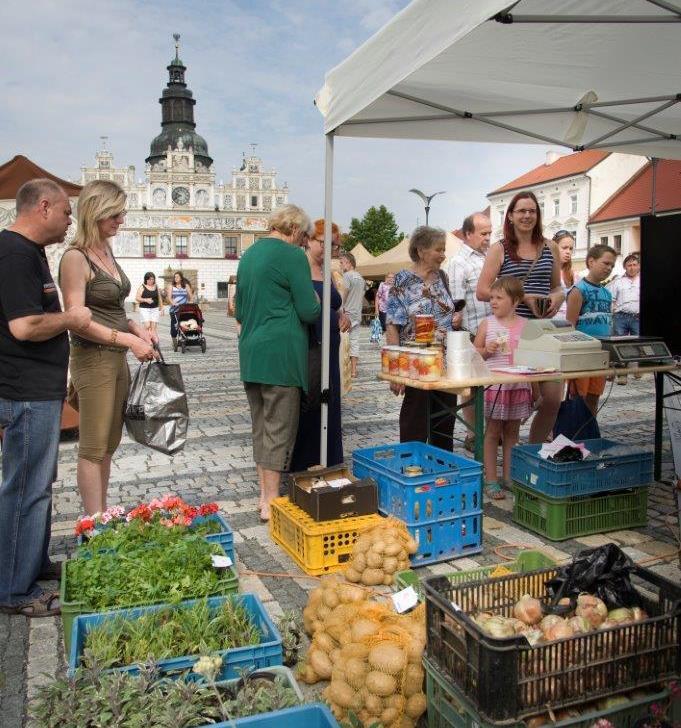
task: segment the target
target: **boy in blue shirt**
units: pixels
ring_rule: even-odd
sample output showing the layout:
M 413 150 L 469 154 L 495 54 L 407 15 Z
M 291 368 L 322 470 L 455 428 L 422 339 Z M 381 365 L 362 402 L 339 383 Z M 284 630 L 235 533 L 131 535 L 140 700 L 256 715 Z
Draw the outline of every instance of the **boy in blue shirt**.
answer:
M 598 244 L 588 249 L 586 263 L 589 273 L 575 285 L 568 294 L 566 319 L 578 330 L 595 337 L 606 337 L 611 335 L 612 327 L 612 294 L 603 284 L 610 276 L 616 261 L 617 253 L 614 249 L 606 245 Z M 573 380 L 571 384 L 584 399 L 591 412 L 596 415 L 599 398 L 605 387 L 605 377 L 591 377 Z

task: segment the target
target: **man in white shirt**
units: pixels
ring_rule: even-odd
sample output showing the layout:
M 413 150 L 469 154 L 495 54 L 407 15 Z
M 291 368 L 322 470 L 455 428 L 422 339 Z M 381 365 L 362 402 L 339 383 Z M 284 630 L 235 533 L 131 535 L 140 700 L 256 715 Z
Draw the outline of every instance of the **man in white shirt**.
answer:
M 488 303 L 477 300 L 476 288 L 489 246 L 492 229 L 490 219 L 482 213 L 473 213 L 465 218 L 462 225 L 463 243 L 457 253 L 449 262 L 448 271 L 450 289 L 453 299 L 465 299 L 466 305 L 462 312 L 463 316 L 462 326 L 475 336 L 481 322 L 492 312 Z M 471 429 L 465 440 L 465 448 L 472 451 L 474 438 L 472 432 L 475 424 L 474 409 L 470 406 L 463 409 L 463 418 Z
M 611 282 L 607 287 L 612 294 L 613 314 L 613 334 L 617 336 L 630 335 L 639 336 L 640 290 L 640 263 L 638 255 L 634 253 L 627 256 L 624 261 L 625 273 Z
M 364 297 L 366 286 L 364 279 L 355 269 L 356 261 L 352 253 L 344 252 L 340 256 L 340 261 L 343 272 L 343 279 L 346 290 L 344 297 L 344 311 L 349 317 L 351 324 L 349 335 L 351 370 L 351 374 L 353 378 L 357 377 L 357 368 L 359 356 L 359 334 Z

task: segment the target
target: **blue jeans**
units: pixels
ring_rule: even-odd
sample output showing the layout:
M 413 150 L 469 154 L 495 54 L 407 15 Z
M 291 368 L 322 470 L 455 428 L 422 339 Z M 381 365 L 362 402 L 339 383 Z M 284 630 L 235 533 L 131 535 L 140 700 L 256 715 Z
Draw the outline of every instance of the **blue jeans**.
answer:
M 52 483 L 56 479 L 62 405 L 61 400 L 41 401 L 16 401 L 0 398 L 0 425 L 4 430 L 2 453 L 2 483 L 0 487 L 0 606 L 16 606 L 32 600 L 41 595 L 42 589 L 36 582 L 43 567 L 49 565 L 48 548 L 50 539 Z
M 634 314 L 623 312 L 617 312 L 613 314 L 613 332 L 615 336 L 621 336 L 630 335 L 639 336 L 639 316 Z

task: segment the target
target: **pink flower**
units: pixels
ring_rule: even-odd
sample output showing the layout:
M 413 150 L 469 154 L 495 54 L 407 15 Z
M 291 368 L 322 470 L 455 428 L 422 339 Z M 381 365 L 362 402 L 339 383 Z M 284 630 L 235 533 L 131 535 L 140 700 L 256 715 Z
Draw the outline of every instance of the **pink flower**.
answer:
M 149 508 L 152 510 L 163 510 L 165 507 L 161 499 L 155 498 L 149 503 Z
M 109 513 L 115 518 L 121 518 L 125 514 L 125 510 L 122 506 L 118 505 L 119 506 L 113 506 L 108 509 Z
M 100 519 L 101 523 L 105 524 L 109 522 L 113 518 L 109 511 L 105 511 L 102 515 Z

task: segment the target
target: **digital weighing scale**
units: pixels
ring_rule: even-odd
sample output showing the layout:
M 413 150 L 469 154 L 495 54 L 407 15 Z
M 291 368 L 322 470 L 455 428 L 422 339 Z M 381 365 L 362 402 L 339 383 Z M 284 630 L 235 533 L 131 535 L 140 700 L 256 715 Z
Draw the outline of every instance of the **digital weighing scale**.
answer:
M 560 319 L 532 319 L 526 321 L 514 357 L 514 364 L 540 368 L 553 368 L 561 372 L 569 372 L 605 369 L 609 363 L 609 352 L 604 350 L 599 339 L 578 331 L 568 322 Z
M 600 339 L 604 349 L 609 352 L 612 366 L 619 367 L 625 367 L 630 364 L 636 363 L 641 364 L 664 364 L 673 362 L 672 354 L 663 339 L 656 337 L 617 336 L 613 337 L 604 337 Z

